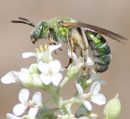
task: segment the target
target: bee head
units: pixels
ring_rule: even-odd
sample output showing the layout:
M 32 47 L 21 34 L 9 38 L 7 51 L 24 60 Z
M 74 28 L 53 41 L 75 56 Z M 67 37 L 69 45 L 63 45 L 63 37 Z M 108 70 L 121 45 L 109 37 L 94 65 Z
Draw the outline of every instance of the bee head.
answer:
M 38 39 L 46 38 L 47 34 L 47 30 L 48 30 L 47 24 L 43 21 L 44 22 L 41 22 L 37 25 L 35 27 L 32 33 L 31 34 L 30 38 L 33 44 L 36 42 L 37 42 Z
M 38 39 L 45 38 L 46 38 L 47 34 L 48 27 L 47 23 L 43 21 L 44 22 L 41 22 L 37 25 L 36 25 L 32 22 L 29 20 L 25 18 L 19 17 L 20 20 L 16 21 L 17 20 L 13 20 L 12 23 L 21 23 L 29 25 L 33 27 L 34 27 L 34 29 L 30 37 L 31 39 L 31 41 L 34 45 L 35 43 Z

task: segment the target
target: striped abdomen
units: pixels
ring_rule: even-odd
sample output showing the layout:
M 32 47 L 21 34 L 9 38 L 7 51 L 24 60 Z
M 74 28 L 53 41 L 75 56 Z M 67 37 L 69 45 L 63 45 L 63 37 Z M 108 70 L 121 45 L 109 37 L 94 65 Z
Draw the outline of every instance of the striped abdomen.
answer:
M 89 31 L 85 31 L 85 35 L 86 34 L 89 45 L 92 52 L 93 58 L 95 65 L 95 71 L 98 72 L 105 72 L 103 71 L 107 70 L 111 60 L 111 54 L 110 54 L 111 52 L 109 47 L 106 41 L 102 36 L 97 33 L 96 33 Z

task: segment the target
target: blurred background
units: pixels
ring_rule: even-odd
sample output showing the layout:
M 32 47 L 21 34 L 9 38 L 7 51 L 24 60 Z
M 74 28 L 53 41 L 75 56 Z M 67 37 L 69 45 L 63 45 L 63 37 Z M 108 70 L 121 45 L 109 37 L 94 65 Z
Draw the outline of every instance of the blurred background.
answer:
M 29 67 L 31 63 L 37 62 L 35 58 L 23 59 L 21 53 L 30 51 L 32 52 L 42 44 L 44 46 L 45 43 L 48 43 L 44 40 L 41 40 L 34 45 L 30 42 L 30 34 L 33 28 L 29 26 L 21 24 L 12 24 L 10 20 L 16 20 L 20 16 L 31 20 L 32 22 L 37 23 L 43 20 L 48 20 L 54 17 L 69 17 L 77 20 L 82 22 L 98 26 L 110 30 L 119 34 L 129 39 L 130 39 L 130 0 L 105 0 L 107 1 L 101 0 L 0 0 L 1 4 L 0 5 L 0 62 L 0 77 L 4 76 L 8 72 L 13 70 L 18 71 L 23 67 Z M 119 97 L 121 101 L 122 105 L 122 109 L 120 115 L 117 119 L 128 119 L 129 115 L 130 105 L 130 48 L 130 42 L 126 41 L 124 45 L 113 40 L 107 37 L 105 37 L 111 49 L 112 53 L 112 60 L 109 68 L 106 72 L 102 73 L 100 79 L 107 80 L 107 85 L 102 86 L 101 92 L 107 97 L 107 101 L 114 97 L 115 97 L 116 93 L 119 93 Z M 13 106 L 19 102 L 18 98 L 18 94 L 21 88 L 19 85 L 15 84 L 3 85 L 5 84 L 0 83 L 0 118 L 5 119 L 6 112 L 12 113 Z M 74 80 L 71 80 L 62 90 L 63 99 L 68 99 L 72 96 L 75 91 Z M 58 55 L 53 55 L 55 59 L 59 59 L 62 63 L 62 67 L 66 65 L 68 61 L 67 51 L 68 45 L 64 43 L 62 46 L 63 52 L 57 51 Z M 103 110 L 104 106 L 98 106 L 94 103 L 93 108 L 94 108 L 93 112 L 99 115 L 97 119 L 102 119 L 104 118 L 103 114 Z M 49 98 L 48 94 L 42 91 L 43 101 Z M 34 89 L 30 89 L 31 94 L 40 90 Z M 73 112 L 75 112 L 77 108 L 76 106 L 73 106 Z M 56 105 L 50 104 L 49 107 L 53 107 Z M 86 90 L 86 94 L 87 92 L 90 90 Z

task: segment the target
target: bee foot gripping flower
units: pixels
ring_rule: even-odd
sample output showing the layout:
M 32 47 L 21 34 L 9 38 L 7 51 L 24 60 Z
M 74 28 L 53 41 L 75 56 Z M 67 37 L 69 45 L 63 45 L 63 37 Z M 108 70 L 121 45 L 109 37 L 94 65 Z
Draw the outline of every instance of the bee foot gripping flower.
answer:
M 68 68 L 67 75 L 69 78 L 72 78 L 79 74 L 79 73 L 81 69 L 81 68 L 84 64 L 82 60 L 83 60 L 81 57 L 78 59 L 75 53 L 70 51 L 69 49 L 68 52 L 68 56 L 73 59 L 74 63 L 70 64 Z M 94 64 L 92 60 L 88 57 L 88 59 L 86 63 L 88 65 L 93 65 Z

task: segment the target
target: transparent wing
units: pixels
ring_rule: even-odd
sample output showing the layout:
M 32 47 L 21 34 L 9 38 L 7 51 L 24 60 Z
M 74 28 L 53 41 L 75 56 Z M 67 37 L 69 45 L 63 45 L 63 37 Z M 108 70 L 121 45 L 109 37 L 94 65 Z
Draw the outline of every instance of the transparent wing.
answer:
M 87 30 L 101 34 L 111 38 L 118 41 L 118 42 L 122 42 L 119 40 L 128 40 L 128 39 L 122 36 L 111 31 L 107 30 L 103 28 L 98 27 L 93 25 L 87 24 L 80 22 L 64 22 L 63 25 L 64 23 L 67 27 L 67 25 L 71 27 L 80 27 L 85 30 Z

